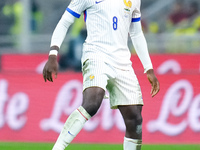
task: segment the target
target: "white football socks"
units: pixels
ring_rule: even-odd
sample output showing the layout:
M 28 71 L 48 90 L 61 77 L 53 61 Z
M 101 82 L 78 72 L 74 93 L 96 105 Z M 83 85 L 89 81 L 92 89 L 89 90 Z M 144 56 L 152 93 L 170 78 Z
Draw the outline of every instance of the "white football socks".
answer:
M 81 105 L 80 107 L 73 112 L 72 113 L 68 118 L 64 125 L 64 126 L 54 146 L 52 150 L 64 150 L 71 142 L 81 130 L 86 122 L 86 121 L 90 119 L 91 117 L 87 112 Z
M 140 139 L 132 139 L 124 137 L 124 145 L 123 143 L 124 150 L 141 150 L 142 140 Z

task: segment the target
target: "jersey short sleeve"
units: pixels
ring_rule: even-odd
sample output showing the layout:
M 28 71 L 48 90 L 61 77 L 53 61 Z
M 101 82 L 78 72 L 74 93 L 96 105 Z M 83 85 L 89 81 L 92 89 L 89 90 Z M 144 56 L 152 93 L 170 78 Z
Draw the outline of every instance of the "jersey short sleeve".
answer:
M 67 11 L 72 15 L 77 18 L 79 18 L 80 17 L 82 12 L 86 10 L 88 6 L 88 0 L 72 0 L 68 7 L 67 7 L 66 11 Z
M 140 9 L 141 5 L 141 0 L 137 0 L 137 2 L 134 10 L 132 16 L 132 22 L 136 22 L 140 21 L 141 13 Z

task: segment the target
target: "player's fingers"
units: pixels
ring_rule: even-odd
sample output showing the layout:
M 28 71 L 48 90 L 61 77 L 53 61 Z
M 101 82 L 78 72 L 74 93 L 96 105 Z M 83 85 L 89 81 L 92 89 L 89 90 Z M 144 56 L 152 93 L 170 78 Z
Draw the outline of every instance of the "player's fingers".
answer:
M 150 94 L 152 95 L 153 93 L 153 87 L 152 85 Z
M 46 75 L 43 76 L 45 83 L 47 80 Z
M 50 73 L 49 80 L 49 81 L 53 82 L 52 73 Z
M 153 89 L 151 95 L 153 98 L 156 94 L 156 90 L 154 89 Z
M 55 73 L 55 80 L 57 77 L 57 70 Z
M 152 92 L 152 97 L 153 97 L 157 94 L 155 90 Z
M 154 83 L 153 83 L 151 78 L 149 78 L 149 81 L 151 85 L 151 90 L 150 94 L 152 95 L 154 90 Z
M 52 77 L 52 73 L 49 71 L 47 71 L 47 79 L 48 81 L 53 82 Z
M 46 70 L 44 68 L 43 72 L 43 76 L 45 83 L 47 78 L 46 75 Z
M 155 95 L 155 85 L 152 85 L 151 94 L 152 97 L 156 96 Z
M 157 93 L 158 93 L 160 89 L 159 82 L 157 80 L 156 83 L 155 82 L 152 88 L 152 94 L 151 94 L 153 98 Z
M 156 94 L 160 91 L 160 86 L 158 80 L 157 83 Z
M 155 89 L 155 85 L 156 84 L 152 83 L 151 96 L 154 97 Z

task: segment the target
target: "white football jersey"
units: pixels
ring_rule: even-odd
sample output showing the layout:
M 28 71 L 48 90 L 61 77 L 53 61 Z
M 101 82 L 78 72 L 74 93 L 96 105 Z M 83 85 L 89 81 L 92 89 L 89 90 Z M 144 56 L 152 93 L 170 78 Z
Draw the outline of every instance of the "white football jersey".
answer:
M 102 60 L 109 64 L 121 69 L 125 69 L 132 64 L 130 60 L 131 54 L 128 48 L 128 35 L 131 22 L 135 22 L 140 21 L 141 14 L 140 9 L 141 0 L 72 0 L 70 4 L 66 10 L 68 12 L 75 17 L 79 18 L 82 12 L 84 12 L 85 19 L 87 31 L 87 37 L 83 47 L 82 63 L 88 59 L 95 59 Z

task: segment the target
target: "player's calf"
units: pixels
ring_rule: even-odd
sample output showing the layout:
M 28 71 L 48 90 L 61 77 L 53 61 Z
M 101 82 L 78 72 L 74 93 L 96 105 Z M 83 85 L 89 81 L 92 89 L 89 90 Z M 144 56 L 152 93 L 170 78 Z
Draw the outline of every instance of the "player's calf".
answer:
M 53 148 L 53 150 L 64 150 L 66 146 L 67 147 L 80 131 L 83 127 L 87 120 L 88 120 L 92 117 L 87 113 L 87 111 L 81 106 L 77 109 L 70 115 L 65 123 L 63 128 Z

